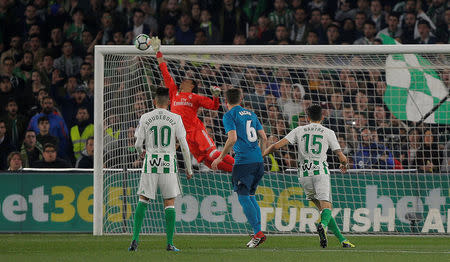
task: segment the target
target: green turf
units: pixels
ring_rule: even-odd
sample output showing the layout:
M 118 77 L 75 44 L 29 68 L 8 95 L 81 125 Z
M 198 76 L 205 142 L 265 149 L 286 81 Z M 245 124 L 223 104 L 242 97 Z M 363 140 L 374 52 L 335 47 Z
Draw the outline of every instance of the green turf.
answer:
M 235 262 L 244 261 L 275 261 L 279 262 L 296 261 L 300 262 L 327 261 L 333 262 L 342 261 L 383 261 L 422 261 L 429 262 L 450 261 L 450 237 L 398 237 L 394 236 L 382 237 L 372 236 L 368 237 L 358 236 L 348 237 L 352 242 L 356 244 L 357 248 L 349 250 L 340 248 L 336 239 L 330 236 L 328 249 L 319 248 L 318 237 L 308 236 L 269 236 L 266 242 L 256 249 L 244 248 L 249 238 L 245 236 L 199 236 L 181 235 L 175 236 L 175 245 L 183 251 L 176 253 L 170 253 L 164 250 L 165 236 L 141 236 L 141 241 L 137 252 L 127 252 L 131 236 L 109 236 L 95 237 L 91 235 L 47 234 L 0 234 L 0 261 L 92 261 L 96 262 L 103 261 L 174 261 L 191 261 L 195 262 L 208 261 L 214 262 L 227 261 Z

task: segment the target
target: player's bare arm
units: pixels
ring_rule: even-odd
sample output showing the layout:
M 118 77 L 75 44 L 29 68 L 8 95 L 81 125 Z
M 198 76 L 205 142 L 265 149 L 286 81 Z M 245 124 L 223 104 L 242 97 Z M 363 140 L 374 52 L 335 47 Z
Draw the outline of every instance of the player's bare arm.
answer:
M 265 132 L 262 128 L 261 130 L 258 130 L 258 134 L 260 139 L 260 144 L 261 152 L 264 152 L 266 150 L 267 146 L 267 137 Z
M 218 158 L 215 159 L 211 165 L 211 167 L 213 170 L 217 170 L 217 166 L 224 158 L 230 151 L 232 147 L 233 147 L 237 140 L 237 135 L 236 130 L 230 130 L 227 135 L 228 135 L 225 145 L 222 152 L 221 153 Z
M 282 139 L 278 141 L 278 142 L 271 145 L 264 151 L 263 156 L 264 157 L 269 154 L 287 145 L 290 142 L 285 138 Z
M 348 162 L 347 158 L 340 149 L 336 150 L 333 152 L 338 156 L 340 163 L 340 167 L 341 173 L 346 173 L 347 171 L 348 166 Z

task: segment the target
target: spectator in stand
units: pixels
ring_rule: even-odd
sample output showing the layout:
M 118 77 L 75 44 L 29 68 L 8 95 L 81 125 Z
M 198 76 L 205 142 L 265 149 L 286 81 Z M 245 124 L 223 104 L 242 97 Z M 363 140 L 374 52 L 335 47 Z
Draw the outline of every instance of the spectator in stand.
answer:
M 355 38 L 357 39 L 364 36 L 364 22 L 367 21 L 367 17 L 366 13 L 362 12 L 358 12 L 355 17 L 354 24 L 355 22 L 355 29 L 356 33 Z
M 90 136 L 86 141 L 85 151 L 84 149 L 81 153 L 81 154 L 80 158 L 77 161 L 75 167 L 78 168 L 93 168 L 93 164 L 94 144 L 94 137 Z
M 319 29 L 321 20 L 321 12 L 319 9 L 315 8 L 315 9 L 309 11 L 308 13 L 310 18 L 309 21 L 309 25 L 311 26 L 311 30 L 317 31 Z
M 237 33 L 234 37 L 233 42 L 232 44 L 235 45 L 245 45 L 246 43 L 246 38 L 244 34 Z
M 416 38 L 415 41 L 418 44 L 436 44 L 437 40 L 437 38 L 432 35 L 431 34 L 431 28 L 429 22 L 425 20 L 419 20 L 418 23 L 418 29 L 420 37 Z
M 362 12 L 366 15 L 366 19 L 371 14 L 370 5 L 370 1 L 368 0 L 357 0 L 357 6 L 356 10 L 358 14 L 358 12 Z
M 331 15 L 328 13 L 322 13 L 321 15 L 320 24 L 319 28 L 315 31 L 318 33 L 319 41 L 319 43 L 323 43 L 326 42 L 327 34 L 327 29 L 333 22 Z
M 5 170 L 8 168 L 7 157 L 12 151 L 16 150 L 10 141 L 6 134 L 7 134 L 7 131 L 6 126 L 4 121 L 0 119 L 0 170 Z
M 178 22 L 181 12 L 180 14 L 180 9 L 177 0 L 168 0 L 166 5 L 161 5 L 160 10 L 159 21 L 161 28 L 161 29 L 165 29 L 168 24 L 176 25 Z
M 258 37 L 258 29 L 257 25 L 250 25 L 249 28 L 248 32 L 247 37 L 246 43 L 249 45 L 258 45 L 262 44 L 262 42 Z
M 430 5 L 429 6 L 427 11 L 426 14 L 431 20 L 431 22 L 437 26 L 439 26 L 446 23 L 445 21 L 445 17 L 444 13 L 446 12 L 446 8 L 448 8 L 448 4 L 447 1 L 443 0 L 432 0 Z
M 305 9 L 301 8 L 296 8 L 294 14 L 294 22 L 291 28 L 290 35 L 290 39 L 292 43 L 297 44 L 306 44 L 307 40 L 307 37 L 308 33 L 311 29 L 306 19 L 307 19 L 307 15 Z
M 376 37 L 381 39 L 381 34 L 383 34 L 391 37 L 397 40 L 397 41 L 401 41 L 402 34 L 402 30 L 399 26 L 399 14 L 397 13 L 390 13 L 388 16 L 387 27 L 379 31 Z
M 82 85 L 87 86 L 89 81 L 89 79 L 91 79 L 93 75 L 92 67 L 89 63 L 83 62 L 81 65 L 80 69 L 80 73 L 79 77 L 76 78 L 79 79 L 80 79 Z
M 36 8 L 33 4 L 29 3 L 25 8 L 24 15 L 24 19 L 22 19 L 18 20 L 17 24 L 15 24 L 16 28 L 16 32 L 20 33 L 23 38 L 27 38 L 28 36 L 27 34 L 31 26 L 35 24 L 41 25 L 42 23 L 39 18 L 36 14 Z
M 319 43 L 319 39 L 318 34 L 314 31 L 309 31 L 307 35 L 307 40 L 306 44 L 309 45 L 318 45 Z
M 422 172 L 429 173 L 435 173 L 440 171 L 440 166 L 442 157 L 441 156 L 441 151 L 438 146 L 436 136 L 431 128 L 426 128 L 423 134 L 423 141 L 422 145 L 417 152 L 416 157 L 415 165 L 418 170 Z
M 59 139 L 55 136 L 54 136 L 49 133 L 50 129 L 50 125 L 48 117 L 44 116 L 41 116 L 38 120 L 38 126 L 39 132 L 36 136 L 37 141 L 42 145 L 49 143 L 54 144 L 52 145 L 58 146 L 59 144 Z
M 150 36 L 155 35 L 157 34 L 156 30 L 155 32 L 151 31 L 151 29 L 149 25 L 144 23 L 145 17 L 145 13 L 140 9 L 134 9 L 133 11 L 133 15 L 132 20 L 133 22 L 131 26 L 127 31 L 131 31 L 133 34 L 132 39 L 136 38 L 139 34 L 145 34 Z
M 375 24 L 376 31 L 380 31 L 382 29 L 386 27 L 386 21 L 385 12 L 383 11 L 383 7 L 381 3 L 381 0 L 372 0 L 370 4 L 370 13 L 369 20 L 373 21 Z
M 350 0 L 340 0 L 339 10 L 337 10 L 335 16 L 335 20 L 339 22 L 343 22 L 346 19 L 354 19 L 356 15 L 357 10 L 351 8 L 351 4 Z
M 414 44 L 415 42 L 414 33 L 416 21 L 416 17 L 415 13 L 411 12 L 407 12 L 404 16 L 404 22 L 401 28 L 402 28 L 402 33 L 401 42 L 404 44 Z
M 72 17 L 72 22 L 69 26 L 65 31 L 66 39 L 68 39 L 72 41 L 75 45 L 81 45 L 82 43 L 82 34 L 84 30 L 85 32 L 86 26 L 84 23 L 84 12 L 81 8 L 77 8 L 73 10 Z
M 45 54 L 45 49 L 41 47 L 41 40 L 39 36 L 40 35 L 34 34 L 30 36 L 30 42 L 29 40 L 30 46 L 30 51 L 32 52 L 34 59 L 34 68 L 37 68 L 39 64 L 39 62 L 41 62 Z
M 62 52 L 62 56 L 54 60 L 54 67 L 57 69 L 66 76 L 73 76 L 79 74 L 80 67 L 83 62 L 83 60 L 79 57 L 74 55 L 73 52 L 73 46 L 71 41 L 69 40 L 65 40 L 63 44 Z
M 221 38 L 223 44 L 231 44 L 233 40 L 236 33 L 241 33 L 245 32 L 245 26 L 247 22 L 247 18 L 245 14 L 239 6 L 235 6 L 235 0 L 223 0 L 223 4 L 216 16 L 218 20 L 216 24 L 218 24 L 219 29 Z
M 50 40 L 47 45 L 47 50 L 48 54 L 50 54 L 52 58 L 59 57 L 62 55 L 63 42 L 64 40 L 62 30 L 60 27 L 56 27 L 50 30 Z
M 372 21 L 367 21 L 365 22 L 364 23 L 364 36 L 356 40 L 355 41 L 353 44 L 358 45 L 370 45 L 374 43 L 376 32 L 376 26 L 374 22 Z
M 309 1 L 307 5 L 308 9 L 308 10 L 312 12 L 312 10 L 317 9 L 321 11 L 322 13 L 328 11 L 327 8 L 328 8 L 327 1 L 323 0 L 311 0 L 313 1 Z
M 148 25 L 150 27 L 150 31 L 154 34 L 152 35 L 158 35 L 159 30 L 158 32 L 159 27 L 158 26 L 158 22 L 154 15 L 155 15 L 155 12 L 148 1 L 141 1 L 139 8 L 144 12 L 144 24 Z
M 258 37 L 264 45 L 266 43 L 273 39 L 274 32 L 271 28 L 270 21 L 268 17 L 264 15 L 263 15 L 259 17 L 257 21 L 258 29 Z
M 10 42 L 9 47 L 11 48 L 1 53 L 0 60 L 3 64 L 3 60 L 7 57 L 10 57 L 18 61 L 22 55 L 23 50 L 22 47 L 22 39 L 20 35 L 13 35 L 10 40 Z
M 57 157 L 57 150 L 56 146 L 50 143 L 48 143 L 44 145 L 43 155 L 43 159 L 37 161 L 33 163 L 33 167 L 36 168 L 69 168 L 71 167 L 70 163 L 63 159 Z
M 377 135 L 375 130 L 371 131 L 368 127 L 361 129 L 361 142 L 359 147 L 355 155 L 354 168 L 359 169 L 394 169 L 394 160 L 392 155 L 390 151 L 382 145 L 377 142 Z
M 175 33 L 175 26 L 172 24 L 167 24 L 164 29 L 164 34 L 162 39 L 161 42 L 162 45 L 174 45 L 176 44 Z
M 76 159 L 78 160 L 81 156 L 82 151 L 86 148 L 86 142 L 88 138 L 94 136 L 94 126 L 90 120 L 89 121 L 90 116 L 87 108 L 83 107 L 79 107 L 76 116 L 76 121 L 74 126 L 70 130 L 73 147 L 73 152 Z
M 11 97 L 8 101 L 5 107 L 6 114 L 4 114 L 1 118 L 4 122 L 8 131 L 7 135 L 10 139 L 12 145 L 16 148 L 20 148 L 20 144 L 24 137 L 24 132 L 26 129 L 28 122 L 28 118 L 23 115 L 19 113 L 18 105 L 15 98 Z
M 27 84 L 31 78 L 31 73 L 33 69 L 34 61 L 34 57 L 32 52 L 30 51 L 25 51 L 24 53 L 21 61 L 19 61 L 20 66 L 15 68 L 13 72 L 14 75 L 20 78 Z
M 270 41 L 269 40 L 269 44 L 279 44 L 282 42 L 286 42 L 290 43 L 289 36 L 289 34 L 286 26 L 279 24 L 281 25 L 277 25 L 275 29 L 275 38 Z
M 191 20 L 192 20 L 191 25 L 194 31 L 198 31 L 200 27 L 200 20 L 201 12 L 200 5 L 197 3 L 193 3 L 195 4 L 192 4 L 190 12 Z
M 293 23 L 293 14 L 292 10 L 288 8 L 288 5 L 287 5 L 285 0 L 275 0 L 273 4 L 274 8 L 274 11 L 273 11 L 268 15 L 269 19 L 273 25 L 283 25 L 287 27 L 285 28 L 289 28 Z
M 57 137 L 59 141 L 59 147 L 58 154 L 63 158 L 68 158 L 68 153 L 69 133 L 66 124 L 64 120 L 55 110 L 54 102 L 53 98 L 49 97 L 45 97 L 42 102 L 42 112 L 32 117 L 29 124 L 28 129 L 32 129 L 39 134 L 38 121 L 42 116 L 46 116 L 50 125 L 49 133 L 53 136 Z
M 107 0 L 103 1 L 103 10 L 110 13 L 112 17 L 113 24 L 113 28 L 120 31 L 125 31 L 128 25 L 127 20 L 127 19 L 124 12 L 119 11 L 118 6 L 118 0 Z
M 74 124 L 76 120 L 76 116 L 79 108 L 87 108 L 89 117 L 93 115 L 93 101 L 87 95 L 87 88 L 83 85 L 78 85 L 74 90 L 73 94 L 69 97 L 65 97 L 63 100 L 62 113 L 63 117 L 66 121 L 67 126 L 71 128 Z
M 248 101 L 251 102 L 251 107 L 255 110 L 257 115 L 261 117 L 261 113 L 266 111 L 265 102 L 265 91 L 267 84 L 261 81 L 255 81 L 254 84 L 254 89 L 252 90 L 247 94 L 245 94 L 245 98 L 244 101 Z
M 201 30 L 206 33 L 207 39 L 207 44 L 219 44 L 221 40 L 219 31 L 218 30 L 216 26 L 212 23 L 211 19 L 211 15 L 209 11 L 210 10 L 205 9 L 201 10 L 200 21 L 200 26 L 199 24 L 200 30 Z
M 32 165 L 34 162 L 42 159 L 43 147 L 41 143 L 37 141 L 36 134 L 34 130 L 27 130 L 25 133 L 25 137 L 23 141 L 23 143 L 20 149 L 20 153 L 23 161 L 23 167 L 26 168 L 33 167 Z
M 338 26 L 334 24 L 330 24 L 327 29 L 326 36 L 326 42 L 322 43 L 324 44 L 333 45 L 340 45 L 342 41 L 341 40 L 341 39 Z
M 6 114 L 5 107 L 10 99 L 14 99 L 16 94 L 13 89 L 11 83 L 8 76 L 0 76 L 0 104 L 3 106 L 0 106 L 0 115 Z
M 20 153 L 16 151 L 14 151 L 9 154 L 7 158 L 8 167 L 8 171 L 19 171 L 23 169 L 23 160 Z
M 175 40 L 177 44 L 187 45 L 191 45 L 193 44 L 195 39 L 195 35 L 191 27 L 191 18 L 189 14 L 187 13 L 182 13 L 180 17 L 178 23 L 178 25 L 175 30 Z
M 358 38 L 358 33 L 356 29 L 355 23 L 352 19 L 348 18 L 346 19 L 344 19 L 343 24 L 342 30 L 340 34 L 341 36 L 342 44 L 352 44 Z
M 448 7 L 445 11 L 444 22 L 438 26 L 437 27 L 436 32 L 435 32 L 439 42 L 441 42 L 445 44 L 450 44 L 450 8 Z

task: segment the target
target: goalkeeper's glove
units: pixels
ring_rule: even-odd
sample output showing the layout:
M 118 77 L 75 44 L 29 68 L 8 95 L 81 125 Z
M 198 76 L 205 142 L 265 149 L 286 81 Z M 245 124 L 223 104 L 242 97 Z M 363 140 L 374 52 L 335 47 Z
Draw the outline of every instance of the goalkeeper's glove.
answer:
M 159 52 L 161 44 L 161 40 L 157 37 L 153 37 L 150 39 L 150 43 L 154 52 L 157 53 Z
M 211 92 L 214 97 L 218 97 L 220 95 L 221 91 L 220 87 L 216 86 L 210 86 L 210 88 Z

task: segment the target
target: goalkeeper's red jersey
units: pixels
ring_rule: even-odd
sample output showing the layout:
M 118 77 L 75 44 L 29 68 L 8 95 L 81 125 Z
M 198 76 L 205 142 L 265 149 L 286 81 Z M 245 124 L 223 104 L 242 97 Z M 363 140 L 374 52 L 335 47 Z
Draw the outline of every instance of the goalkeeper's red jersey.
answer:
M 215 97 L 213 99 L 193 93 L 184 93 L 178 92 L 178 88 L 175 83 L 168 70 L 166 63 L 164 62 L 159 65 L 163 76 L 166 87 L 169 88 L 169 94 L 171 102 L 171 111 L 174 113 L 179 114 L 182 118 L 184 126 L 187 132 L 191 132 L 195 130 L 201 129 L 205 129 L 204 125 L 197 116 L 197 112 L 199 107 L 203 107 L 208 109 L 217 110 L 220 104 L 219 98 Z

